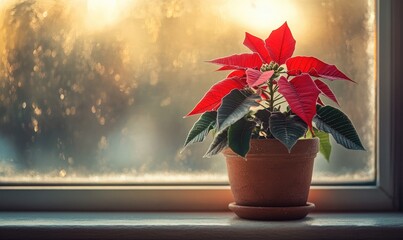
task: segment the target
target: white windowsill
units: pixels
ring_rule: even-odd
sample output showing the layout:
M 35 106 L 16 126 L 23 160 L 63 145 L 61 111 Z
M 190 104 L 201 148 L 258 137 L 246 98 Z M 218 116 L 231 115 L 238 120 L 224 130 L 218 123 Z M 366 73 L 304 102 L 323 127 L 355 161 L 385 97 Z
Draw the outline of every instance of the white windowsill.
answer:
M 384 213 L 313 213 L 303 220 L 272 222 L 250 221 L 240 219 L 230 212 L 193 212 L 189 213 L 169 212 L 129 212 L 125 213 L 85 212 L 0 212 L 0 239 L 7 239 L 130 239 L 265 239 L 380 239 L 403 239 L 403 213 L 392 212 Z

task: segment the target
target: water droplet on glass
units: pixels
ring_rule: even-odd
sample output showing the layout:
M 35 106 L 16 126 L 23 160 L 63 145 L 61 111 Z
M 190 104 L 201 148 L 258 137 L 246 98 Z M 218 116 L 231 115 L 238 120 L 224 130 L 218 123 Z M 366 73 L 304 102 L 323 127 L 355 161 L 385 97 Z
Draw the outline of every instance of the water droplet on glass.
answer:
M 64 178 L 67 174 L 66 170 L 63 169 L 59 171 L 59 176 L 63 178 L 63 176 Z
M 106 149 L 108 145 L 108 142 L 106 137 L 104 136 L 102 136 L 98 143 L 98 148 L 102 150 L 102 149 Z
M 37 115 L 41 115 L 42 112 L 40 108 L 36 107 L 34 110 L 34 113 Z
M 171 104 L 171 97 L 168 97 L 164 99 L 160 102 L 160 106 L 162 107 L 165 107 Z
M 105 121 L 106 121 L 104 117 L 100 117 L 99 120 L 99 124 L 101 125 L 105 125 Z

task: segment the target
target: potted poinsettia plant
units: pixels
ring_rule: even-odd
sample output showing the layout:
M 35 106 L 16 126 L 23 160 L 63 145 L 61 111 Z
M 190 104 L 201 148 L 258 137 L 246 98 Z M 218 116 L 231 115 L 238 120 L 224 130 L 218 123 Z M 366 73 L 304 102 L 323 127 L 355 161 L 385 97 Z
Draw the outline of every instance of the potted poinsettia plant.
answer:
M 230 186 L 236 201 L 228 206 L 240 217 L 252 219 L 295 219 L 304 217 L 315 206 L 307 201 L 312 176 L 313 160 L 319 150 L 328 160 L 331 148 L 328 135 L 333 137 L 336 142 L 349 149 L 364 150 L 363 146 L 354 127 L 348 117 L 339 109 L 323 103 L 321 97 L 327 97 L 338 105 L 337 98 L 324 80 L 354 82 L 335 66 L 326 63 L 314 57 L 298 56 L 292 57 L 296 42 L 286 22 L 282 26 L 272 32 L 265 41 L 247 32 L 243 44 L 253 52 L 238 54 L 209 61 L 220 66 L 219 70 L 230 70 L 229 76 L 213 85 L 191 111 L 186 116 L 202 114 L 191 129 L 185 141 L 185 147 L 193 143 L 204 141 L 208 134 L 212 133 L 214 138 L 204 157 L 209 157 L 222 151 L 226 157 Z

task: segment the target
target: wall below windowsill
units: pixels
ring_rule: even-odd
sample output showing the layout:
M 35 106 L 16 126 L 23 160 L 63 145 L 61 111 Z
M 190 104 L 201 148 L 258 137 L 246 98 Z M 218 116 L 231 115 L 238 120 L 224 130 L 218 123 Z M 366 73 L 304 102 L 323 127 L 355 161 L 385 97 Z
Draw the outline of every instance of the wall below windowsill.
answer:
M 296 221 L 268 222 L 242 220 L 229 212 L 201 212 L 184 213 L 174 212 L 130 212 L 124 213 L 116 212 L 0 212 L 0 239 L 123 239 L 223 239 L 227 240 L 234 239 L 341 239 L 349 238 L 354 239 L 403 239 L 403 213 L 392 212 L 388 213 L 312 213 L 305 219 Z

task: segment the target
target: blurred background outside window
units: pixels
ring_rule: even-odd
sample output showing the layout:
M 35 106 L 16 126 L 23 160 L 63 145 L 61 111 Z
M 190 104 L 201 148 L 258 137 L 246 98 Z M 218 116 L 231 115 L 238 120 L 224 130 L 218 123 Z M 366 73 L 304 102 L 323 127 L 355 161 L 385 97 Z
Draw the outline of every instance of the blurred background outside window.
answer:
M 348 151 L 334 143 L 332 155 L 329 163 L 319 154 L 315 162 L 314 183 L 365 183 L 375 181 L 376 131 L 376 17 L 375 0 L 284 0 L 280 1 L 260 0 L 233 1 L 225 0 L 64 0 L 2 0 L 0 4 L 0 183 L 225 183 L 227 179 L 225 161 L 221 155 L 208 159 L 201 158 L 208 147 L 209 141 L 188 148 L 180 155 L 185 138 L 195 119 L 182 118 L 200 99 L 209 87 L 226 76 L 227 72 L 214 72 L 217 67 L 204 61 L 249 50 L 242 45 L 245 30 L 264 39 L 274 29 L 287 21 L 297 42 L 295 55 L 315 56 L 338 67 L 357 83 L 327 81 L 338 97 L 341 107 L 351 118 L 367 151 Z

